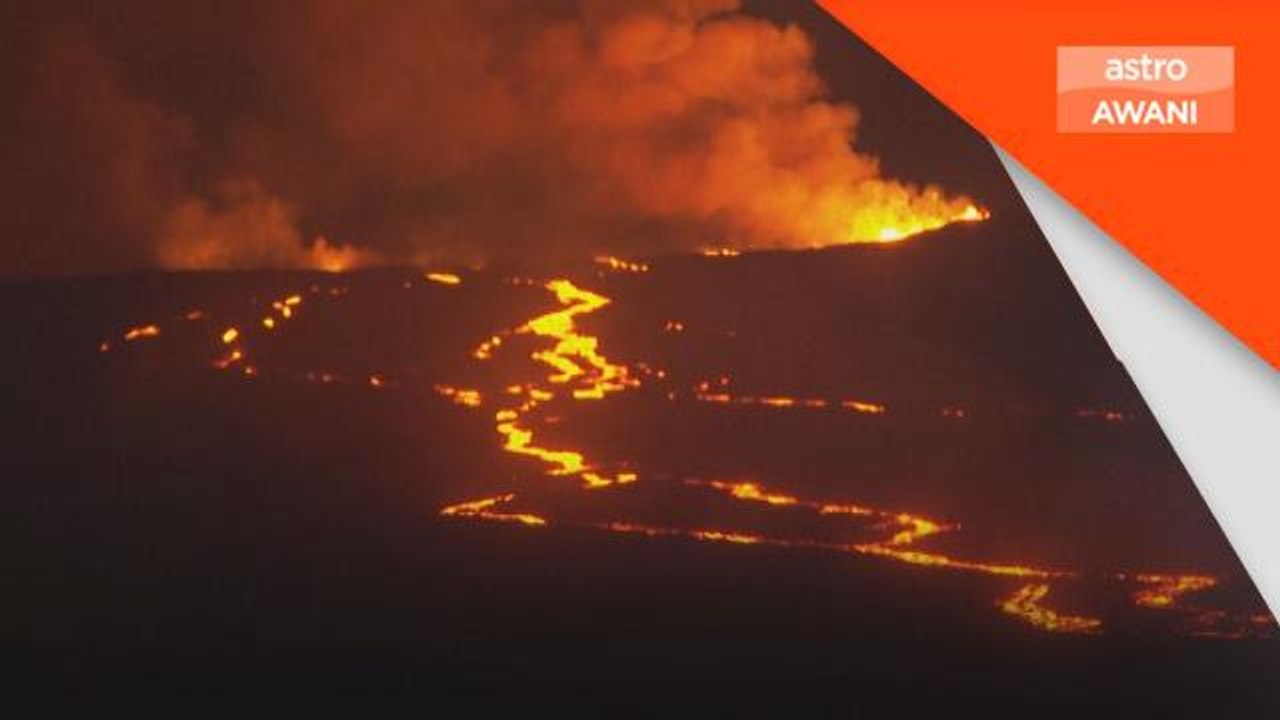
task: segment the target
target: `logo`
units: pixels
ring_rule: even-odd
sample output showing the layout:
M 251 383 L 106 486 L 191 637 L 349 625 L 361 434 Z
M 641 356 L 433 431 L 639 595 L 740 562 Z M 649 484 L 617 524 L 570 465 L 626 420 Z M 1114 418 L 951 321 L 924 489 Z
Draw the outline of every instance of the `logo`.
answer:
M 1057 130 L 1064 133 L 1228 133 L 1234 131 L 1234 48 L 1224 46 L 1064 46 L 1057 49 Z

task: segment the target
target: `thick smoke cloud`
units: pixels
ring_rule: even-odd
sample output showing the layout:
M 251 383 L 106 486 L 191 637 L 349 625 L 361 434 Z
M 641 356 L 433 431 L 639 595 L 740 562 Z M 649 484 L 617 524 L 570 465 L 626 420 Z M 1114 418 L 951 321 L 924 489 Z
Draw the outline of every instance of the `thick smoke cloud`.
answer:
M 878 228 L 924 213 L 950 211 L 961 202 L 880 179 L 876 159 L 853 151 L 856 109 L 828 101 L 812 66 L 812 47 L 804 32 L 744 16 L 734 0 L 588 0 L 428 2 L 260 0 L 178 8 L 167 2 L 34 4 L 0 11 L 0 78 L 9 96 L 0 112 L 3 205 L 12 236 L 0 252 L 0 272 L 7 274 L 87 272 L 154 266 L 176 268 L 346 265 L 362 261 L 421 262 L 443 257 L 461 260 L 610 251 L 644 253 L 707 245 L 791 246 L 870 238 Z

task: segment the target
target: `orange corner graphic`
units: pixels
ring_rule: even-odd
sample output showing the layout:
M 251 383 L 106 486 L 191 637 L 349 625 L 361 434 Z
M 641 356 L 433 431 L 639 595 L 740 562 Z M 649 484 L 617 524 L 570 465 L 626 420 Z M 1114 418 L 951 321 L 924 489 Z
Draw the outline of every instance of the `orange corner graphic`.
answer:
M 1271 363 L 1280 368 L 1280 247 L 1275 238 L 1280 221 L 1275 172 L 1280 162 L 1280 93 L 1273 91 L 1280 74 L 1280 6 L 1237 0 L 1216 3 L 1077 0 L 1046 0 L 1017 3 L 977 0 L 961 3 L 924 0 L 909 3 L 868 0 L 818 0 L 823 7 L 975 127 L 1011 153 L 1090 218 Z M 1212 82 L 1183 94 L 1161 88 L 1170 100 L 1202 95 L 1196 113 L 1210 112 L 1215 126 L 1160 132 L 1104 131 L 1078 126 L 1079 107 L 1063 108 L 1059 96 L 1059 48 L 1081 46 L 1201 46 L 1229 49 L 1233 58 L 1230 92 Z M 1086 87 L 1067 94 L 1066 101 L 1095 107 L 1100 97 Z M 1133 88 L 1110 90 L 1117 99 L 1143 100 Z M 1060 130 L 1062 112 L 1074 114 Z

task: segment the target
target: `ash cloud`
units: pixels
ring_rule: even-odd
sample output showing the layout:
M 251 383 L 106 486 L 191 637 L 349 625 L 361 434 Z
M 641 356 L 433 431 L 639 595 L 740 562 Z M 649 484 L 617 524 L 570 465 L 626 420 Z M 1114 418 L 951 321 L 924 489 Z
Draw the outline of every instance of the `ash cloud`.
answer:
M 60 274 L 138 268 L 334 267 L 375 261 L 416 262 L 617 252 L 648 253 L 710 245 L 801 246 L 867 238 L 880 225 L 961 206 L 964 200 L 882 179 L 875 157 L 853 151 L 857 109 L 828 101 L 805 33 L 743 15 L 736 0 L 589 0 L 430 2 L 234 1 L 193 8 L 146 0 L 126 3 L 55 2 L 0 10 L 0 76 L 9 97 L 0 113 L 0 143 L 8 160 L 0 171 L 0 186 L 12 236 L 0 252 L 3 274 Z

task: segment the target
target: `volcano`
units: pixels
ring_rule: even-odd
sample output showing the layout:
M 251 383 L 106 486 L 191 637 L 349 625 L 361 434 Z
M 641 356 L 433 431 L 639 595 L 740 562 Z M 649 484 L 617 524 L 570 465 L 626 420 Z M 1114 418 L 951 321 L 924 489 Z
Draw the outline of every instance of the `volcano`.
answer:
M 394 268 L 357 272 L 149 273 L 10 283 L 3 288 L 9 333 L 24 340 L 7 352 L 10 507 L 21 537 L 3 550 L 14 582 L 4 598 L 7 662 L 24 669 L 425 670 L 445 677 L 658 682 L 828 679 L 881 689 L 887 702 L 897 686 L 980 687 L 998 674 L 1034 694 L 1066 672 L 1101 691 L 1142 693 L 1194 671 L 1205 700 L 1228 690 L 1252 708 L 1280 701 L 1255 678 L 1280 673 L 1273 621 L 1168 444 L 1028 218 L 1015 213 L 922 234 L 899 243 L 791 251 L 601 258 L 558 267 Z

